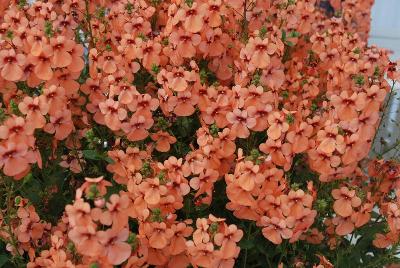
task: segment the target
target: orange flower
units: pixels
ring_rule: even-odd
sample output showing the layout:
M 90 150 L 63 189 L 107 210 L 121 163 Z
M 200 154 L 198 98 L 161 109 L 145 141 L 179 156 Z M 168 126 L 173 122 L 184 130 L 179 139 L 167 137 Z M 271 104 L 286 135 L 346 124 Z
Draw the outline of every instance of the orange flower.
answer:
M 358 228 L 366 224 L 370 221 L 371 217 L 371 212 L 373 208 L 374 204 L 372 203 L 365 203 L 360 209 L 360 210 L 352 214 L 352 220 L 354 223 L 356 228 Z
M 342 91 L 340 95 L 340 96 L 335 95 L 331 96 L 331 101 L 332 103 L 335 107 L 337 111 L 337 115 L 341 120 L 348 121 L 353 119 L 357 117 L 358 115 L 357 111 L 361 111 L 365 106 L 365 101 L 360 100 L 361 97 L 362 99 L 362 95 L 358 95 L 355 91 L 350 97 L 348 91 Z
M 384 249 L 396 243 L 397 243 L 398 237 L 397 233 L 390 232 L 386 234 L 382 234 L 378 233 L 373 241 L 373 244 L 375 247 Z
M 177 31 L 172 32 L 169 38 L 171 43 L 175 45 L 180 56 L 184 58 L 191 58 L 195 56 L 196 54 L 196 47 L 200 44 L 201 40 L 201 39 L 200 35 L 196 34 L 188 33 L 181 29 Z M 180 89 L 181 88 L 176 89 L 172 88 L 174 90 L 179 91 L 183 91 L 178 89 Z
M 168 83 L 168 87 L 172 90 L 179 92 L 184 91 L 188 88 L 188 82 L 194 81 L 193 77 L 193 73 L 186 71 L 181 67 L 179 68 L 175 68 L 171 70 L 173 71 L 166 74 L 166 78 Z M 182 49 L 182 51 L 188 51 L 187 48 L 186 49 Z
M 41 223 L 38 215 L 36 212 L 34 207 L 31 205 L 26 208 L 20 207 L 17 212 L 18 217 L 21 219 L 21 225 L 17 228 L 16 233 L 19 242 L 24 243 L 28 243 L 31 239 L 35 241 L 41 238 L 44 231 L 45 227 L 44 223 Z
M 188 116 L 192 115 L 195 111 L 195 107 L 193 107 L 197 104 L 198 100 L 198 95 L 193 94 L 189 91 L 185 91 L 181 92 L 178 92 L 177 96 L 175 97 L 174 95 L 171 99 L 171 102 L 175 103 L 174 113 L 179 116 Z
M 204 23 L 203 18 L 205 14 L 205 6 L 206 5 L 195 2 L 190 7 L 186 4 L 184 4 L 182 8 L 178 10 L 175 16 L 175 19 L 183 22 L 184 29 L 189 32 L 191 33 L 195 33 L 200 32 L 203 27 Z
M 141 115 L 137 116 L 133 115 L 135 116 L 132 116 L 129 123 L 123 123 L 121 126 L 125 133 L 127 133 L 127 138 L 131 141 L 137 141 L 145 139 L 149 134 L 148 129 L 150 129 L 154 122 L 155 121 L 151 118 L 145 118 L 147 117 Z
M 196 192 L 195 197 L 196 198 L 205 193 L 207 193 L 206 194 L 208 198 L 204 198 L 203 197 L 202 202 L 207 204 L 211 203 L 212 195 L 213 185 L 217 180 L 220 174 L 216 171 L 211 169 L 207 169 L 205 172 L 201 172 L 198 177 L 193 177 L 190 181 L 190 186 L 195 190 L 197 190 L 197 194 Z
M 104 120 L 106 124 L 111 130 L 116 131 L 120 129 L 122 124 L 121 123 L 126 117 L 127 115 L 127 111 L 119 106 L 119 102 L 111 99 L 108 99 L 104 102 L 99 103 L 99 106 L 100 110 L 104 116 Z
M 254 38 L 250 38 L 245 48 L 246 50 L 251 51 L 252 54 L 250 62 L 254 67 L 254 68 L 258 68 L 263 69 L 269 66 L 270 62 L 270 56 L 276 52 L 277 51 L 277 47 L 274 43 L 270 42 L 268 38 L 262 39 L 260 37 L 256 37 Z
M 140 191 L 144 193 L 144 199 L 147 203 L 151 205 L 155 205 L 159 203 L 161 198 L 161 195 L 163 195 L 167 193 L 167 189 L 164 185 L 160 185 L 160 182 L 158 178 L 153 178 L 155 179 L 149 179 L 140 184 L 139 187 Z
M 248 109 L 249 117 L 257 119 L 256 120 L 256 124 L 254 127 L 250 128 L 255 131 L 262 131 L 268 128 L 268 116 L 269 114 L 272 110 L 272 106 L 269 104 L 264 105 L 266 104 L 257 103 L 256 106 L 252 106 L 248 107 Z
M 355 227 L 353 222 L 351 219 L 351 217 L 341 217 L 339 216 L 332 219 L 333 224 L 337 225 L 335 229 L 336 234 L 343 236 L 349 234 L 353 231 Z
M 159 222 L 154 222 L 152 223 L 145 223 L 144 226 L 144 230 L 146 234 L 149 238 L 149 245 L 153 248 L 158 249 L 162 249 L 166 247 L 169 243 L 169 240 L 173 237 L 174 233 L 172 229 L 167 228 L 166 224 L 164 222 L 158 223 Z
M 188 252 L 191 258 L 191 263 L 197 266 L 208 268 L 214 267 L 212 265 L 212 264 L 214 260 L 214 247 L 212 243 L 198 243 L 196 244 L 192 242 L 194 241 L 189 241 L 187 242 Z
M 43 102 L 48 104 L 49 105 L 49 109 L 48 114 L 53 115 L 62 108 L 65 107 L 65 92 L 64 88 L 52 85 L 52 86 L 43 89 L 43 93 L 39 98 Z
M 34 132 L 34 128 L 31 122 L 26 121 L 24 118 L 13 115 L 6 120 L 0 127 L 0 139 L 7 139 L 7 141 L 17 144 L 22 143 L 27 145 L 32 143 L 30 141 Z
M 90 225 L 88 226 L 79 226 L 75 227 L 68 232 L 68 236 L 74 243 L 78 252 L 83 255 L 93 257 L 99 256 L 102 251 L 103 253 L 104 247 L 100 243 L 97 231 Z
M 45 102 L 43 98 L 42 99 L 38 97 L 33 98 L 26 96 L 23 100 L 23 101 L 19 103 L 18 107 L 22 114 L 24 114 L 28 117 L 25 118 L 36 128 L 41 128 L 46 124 L 46 120 L 44 116 L 48 113 L 49 109 L 49 105 Z
M 192 233 L 194 228 L 187 226 L 185 223 L 181 222 L 180 223 L 172 225 L 171 227 L 172 231 L 173 229 L 174 235 L 172 238 L 169 246 L 169 250 L 172 255 L 177 255 L 182 253 L 186 251 L 186 240 L 185 238 L 189 237 Z
M 156 141 L 156 145 L 155 149 L 158 151 L 163 152 L 168 152 L 170 149 L 170 144 L 174 144 L 176 142 L 176 138 L 173 136 L 172 136 L 167 132 L 161 131 L 156 132 L 158 133 L 152 134 L 151 135 L 151 139 L 155 141 Z
M 214 240 L 216 245 L 221 246 L 220 250 L 222 251 L 222 256 L 225 260 L 226 259 L 232 258 L 236 256 L 239 249 L 236 244 L 240 241 L 243 236 L 243 231 L 239 229 L 238 229 L 236 225 L 230 225 L 225 228 L 224 233 L 218 233 L 214 236 Z
M 341 187 L 340 189 L 336 189 L 332 190 L 332 196 L 334 197 L 335 201 L 333 207 L 335 212 L 339 215 L 343 217 L 350 217 L 353 212 L 353 208 L 359 207 L 361 204 L 361 200 L 360 198 L 356 196 L 356 191 L 354 190 L 350 190 L 346 187 Z
M 128 229 L 125 228 L 118 232 L 111 229 L 104 231 L 98 231 L 97 235 L 101 244 L 103 245 L 105 250 L 104 255 L 106 255 L 108 260 L 110 264 L 115 265 L 119 265 L 128 259 L 131 254 L 131 245 L 125 242 L 128 239 L 129 233 Z
M 50 39 L 50 45 L 52 46 L 53 50 L 52 66 L 55 68 L 60 68 L 65 67 L 71 64 L 72 62 L 72 57 L 69 52 L 72 50 L 75 44 L 73 40 L 67 40 L 66 37 L 62 36 L 58 36 Z
M 383 89 L 376 85 L 372 85 L 369 89 L 366 90 L 366 92 L 361 92 L 357 100 L 359 108 L 360 107 L 365 107 L 364 112 L 368 115 L 379 111 L 380 106 L 384 100 L 386 96 L 387 92 Z
M 156 66 L 160 65 L 160 56 L 161 48 L 162 48 L 160 43 L 150 40 L 141 44 L 141 52 L 140 52 L 138 57 L 142 59 L 142 63 L 145 68 L 149 70 L 154 66 Z
M 265 238 L 266 238 L 275 244 L 281 244 L 282 242 L 282 238 L 285 239 L 289 239 L 293 234 L 293 233 L 288 227 L 291 225 L 289 221 L 285 221 L 285 220 L 274 217 L 270 218 L 269 218 L 265 216 L 261 217 L 261 223 L 263 227 L 262 232 Z
M 99 176 L 101 177 L 93 178 L 85 178 L 85 181 L 80 188 L 86 193 L 86 195 L 90 194 L 93 185 L 94 185 L 100 196 L 104 196 L 107 192 L 107 188 L 105 187 L 109 187 L 113 185 L 108 181 L 104 179 L 104 176 Z
M 293 153 L 299 153 L 303 152 L 307 149 L 309 145 L 309 141 L 308 138 L 312 135 L 313 131 L 313 127 L 305 122 L 301 122 L 300 124 L 296 124 L 296 126 L 294 130 L 288 132 L 288 133 L 286 137 L 289 142 L 292 143 L 292 147 Z
M 288 195 L 286 200 L 287 204 L 290 208 L 290 211 L 289 216 L 292 216 L 296 218 L 296 219 L 302 216 L 303 214 L 303 207 L 311 208 L 312 206 L 312 202 L 313 200 L 311 195 L 305 194 L 303 190 L 300 189 L 296 191 L 291 190 Z
M 9 49 L 11 50 L 1 50 L 0 53 L 0 63 L 1 75 L 5 80 L 12 81 L 17 81 L 21 79 L 23 75 L 23 69 L 26 62 L 26 57 L 22 54 L 16 54 L 16 53 L 14 49 Z
M 0 164 L 3 168 L 4 174 L 8 176 L 16 176 L 24 172 L 30 168 L 28 158 L 28 148 L 26 144 L 20 143 L 16 144 L 12 142 L 8 142 L 5 144 L 0 146 Z
M 113 52 L 104 52 L 102 56 L 99 57 L 98 62 L 99 66 L 105 73 L 110 74 L 115 73 L 117 70 L 117 64 L 121 61 L 121 57 L 117 55 L 116 57 Z
M 289 124 L 285 121 L 285 116 L 278 112 L 272 112 L 268 117 L 268 121 L 270 125 L 270 126 L 267 131 L 268 137 L 269 137 L 274 140 L 276 140 L 280 138 L 282 133 L 287 132 L 289 128 Z
M 237 136 L 239 138 L 247 138 L 250 134 L 249 128 L 253 128 L 256 124 L 256 119 L 254 118 L 250 118 L 247 110 L 241 110 L 236 108 L 231 112 L 227 113 L 226 117 L 229 123 L 233 124 L 232 125 L 231 131 L 233 135 Z
M 55 133 L 55 138 L 58 140 L 64 140 L 74 129 L 74 125 L 71 117 L 71 113 L 68 109 L 63 111 L 57 111 L 54 115 L 50 116 L 50 123 L 47 123 L 44 128 L 45 131 L 52 134 Z
M 271 159 L 273 163 L 280 166 L 284 166 L 287 161 L 285 157 L 285 155 L 289 155 L 291 149 L 290 144 L 286 143 L 282 144 L 280 140 L 275 141 L 271 139 L 269 139 L 264 143 L 260 144 L 259 148 L 261 152 L 271 155 Z
M 46 81 L 51 79 L 53 75 L 53 72 L 51 68 L 51 63 L 53 55 L 53 50 L 51 46 L 47 45 L 45 45 L 40 53 L 36 56 L 32 54 L 29 54 L 28 57 L 29 62 L 35 66 L 34 68 L 34 72 L 37 77 L 42 80 L 46 80 Z
M 120 193 L 120 195 L 116 194 L 112 194 L 109 199 L 110 200 L 106 204 L 107 209 L 102 216 L 104 222 L 108 223 L 112 223 L 112 229 L 118 231 L 122 230 L 127 224 L 128 222 L 128 215 L 127 210 L 129 206 L 130 199 L 129 199 L 128 195 Z

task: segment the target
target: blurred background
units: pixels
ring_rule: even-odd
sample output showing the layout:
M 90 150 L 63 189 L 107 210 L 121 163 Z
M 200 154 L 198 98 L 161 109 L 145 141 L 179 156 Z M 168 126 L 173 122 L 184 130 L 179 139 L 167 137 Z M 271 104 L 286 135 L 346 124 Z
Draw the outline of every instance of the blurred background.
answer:
M 371 31 L 369 41 L 370 46 L 374 44 L 380 47 L 386 48 L 392 51 L 391 60 L 396 61 L 400 59 L 400 0 L 375 0 L 375 3 L 372 9 L 372 18 Z M 382 155 L 385 159 L 395 158 L 400 160 L 400 84 L 397 83 L 391 96 L 388 100 L 388 104 L 386 108 L 380 130 L 377 135 L 371 154 L 374 156 L 378 156 Z

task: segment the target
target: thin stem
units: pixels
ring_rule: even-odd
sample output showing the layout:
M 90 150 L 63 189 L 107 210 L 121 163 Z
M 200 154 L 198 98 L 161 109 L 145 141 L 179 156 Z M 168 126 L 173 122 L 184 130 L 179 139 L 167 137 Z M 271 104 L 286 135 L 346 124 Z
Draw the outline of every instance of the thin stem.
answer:
M 75 138 L 72 138 L 74 147 L 72 151 L 75 157 L 78 161 L 79 164 L 82 171 L 85 176 L 85 178 L 87 174 L 86 174 L 83 163 L 81 161 L 80 156 L 76 148 L 77 147 L 75 142 Z
M 246 268 L 247 262 L 248 252 L 248 248 L 245 249 L 245 254 L 244 259 L 243 268 Z M 248 229 L 247 232 L 247 239 L 249 242 L 251 234 L 252 223 L 249 223 Z
M 17 242 L 11 223 L 10 212 L 12 209 L 13 204 L 12 200 L 12 196 L 14 192 L 14 183 L 12 180 L 9 185 L 6 186 L 7 188 L 6 206 L 7 206 L 6 210 L 7 214 L 5 218 L 7 225 L 7 229 L 6 231 L 10 237 L 10 240 L 8 241 L 12 246 L 15 251 L 17 259 L 13 256 L 12 262 L 16 264 L 16 265 L 20 264 L 19 262 L 22 258 L 22 257 L 18 249 Z
M 88 30 L 90 37 L 89 46 L 89 50 L 91 47 L 95 47 L 93 35 L 92 31 L 91 20 L 91 16 L 89 10 L 89 0 L 85 0 L 85 7 L 86 11 L 85 18 L 88 25 Z
M 349 241 L 351 247 L 351 243 L 354 235 L 354 231 L 351 235 L 350 240 Z
M 393 91 L 394 91 L 394 87 L 396 83 L 397 82 L 393 80 L 392 82 L 392 86 L 390 90 L 389 96 L 383 108 L 383 113 L 381 119 L 377 128 L 377 130 L 373 139 L 373 143 L 371 144 L 375 144 L 378 132 L 378 131 L 381 127 L 384 118 L 385 118 L 387 110 L 387 108 L 392 97 Z M 393 149 L 394 148 L 399 144 L 396 144 L 396 146 L 392 148 L 389 149 L 391 150 L 386 150 L 381 154 L 382 156 Z

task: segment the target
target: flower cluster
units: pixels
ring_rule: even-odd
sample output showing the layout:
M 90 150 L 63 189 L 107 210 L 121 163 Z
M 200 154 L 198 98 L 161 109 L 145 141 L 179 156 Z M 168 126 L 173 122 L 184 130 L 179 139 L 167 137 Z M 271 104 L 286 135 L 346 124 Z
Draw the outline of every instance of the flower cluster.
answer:
M 161 1 L 55 0 L 37 1 L 9 0 L 0 2 L 0 191 L 5 192 L 0 217 L 0 239 L 11 256 L 9 263 L 30 268 L 43 267 L 173 267 L 265 267 L 265 258 L 271 267 L 282 266 L 332 267 L 331 260 L 340 268 L 351 250 L 336 254 L 330 250 L 352 246 L 354 232 L 363 237 L 363 245 L 375 245 L 373 254 L 382 255 L 387 265 L 395 254 L 388 247 L 397 243 L 400 237 L 399 168 L 395 162 L 366 159 L 374 141 L 386 95 L 393 90 L 385 78 L 400 81 L 400 63 L 389 62 L 388 51 L 367 44 L 370 11 L 373 1 L 261 0 L 209 0 Z M 369 261 L 366 249 L 359 247 L 361 263 Z

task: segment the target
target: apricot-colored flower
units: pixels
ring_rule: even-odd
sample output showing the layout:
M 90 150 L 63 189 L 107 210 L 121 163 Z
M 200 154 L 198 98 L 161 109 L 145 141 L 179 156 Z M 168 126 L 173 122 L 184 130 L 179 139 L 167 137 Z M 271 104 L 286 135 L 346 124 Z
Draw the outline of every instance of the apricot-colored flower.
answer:
M 31 124 L 36 128 L 41 128 L 46 124 L 46 120 L 44 116 L 48 113 L 49 107 L 49 105 L 42 99 L 38 97 L 32 98 L 28 96 L 26 96 L 23 100 L 23 101 L 19 103 L 18 107 L 22 114 L 24 114 L 27 116 L 26 118 L 29 122 Z
M 68 237 L 74 242 L 77 249 L 79 253 L 87 256 L 94 257 L 99 256 L 104 249 L 104 248 L 100 243 L 97 233 L 93 226 L 89 225 L 90 226 L 79 226 L 75 227 L 68 232 Z
M 300 124 L 297 124 L 294 130 L 288 132 L 286 137 L 289 142 L 292 143 L 292 149 L 294 153 L 299 153 L 303 152 L 307 149 L 309 145 L 309 141 L 308 138 L 312 135 L 313 129 L 313 127 L 305 122 L 301 122 Z
M 167 228 L 166 224 L 164 222 L 158 223 L 159 222 L 155 222 L 151 223 L 148 223 L 144 224 L 144 229 L 146 233 L 146 234 L 149 238 L 149 245 L 153 248 L 157 249 L 161 249 L 165 248 L 168 244 L 170 239 L 173 237 L 174 233 L 172 229 Z
M 267 38 L 263 39 L 262 40 L 259 36 L 254 38 L 250 38 L 247 45 L 245 49 L 249 50 L 252 54 L 250 62 L 255 68 L 258 68 L 263 69 L 269 66 L 270 62 L 270 56 L 276 52 L 278 47 Z
M 139 185 L 139 189 L 144 193 L 144 199 L 147 203 L 151 205 L 155 205 L 159 203 L 160 201 L 161 195 L 165 194 L 167 192 L 167 188 L 163 185 L 160 185 L 160 182 L 158 178 L 153 178 L 155 179 L 151 179 L 147 180 Z
M 106 257 L 110 264 L 115 265 L 119 265 L 128 259 L 131 253 L 131 245 L 125 242 L 128 239 L 129 233 L 128 229 L 125 228 L 118 232 L 113 230 L 114 229 L 109 229 L 105 231 L 100 231 L 96 234 L 99 238 L 100 243 L 104 245 L 105 253 Z
M 255 127 L 256 123 L 256 119 L 254 118 L 250 118 L 247 110 L 234 109 L 233 112 L 231 112 L 227 113 L 226 117 L 228 121 L 228 122 L 232 124 L 231 130 L 232 134 L 233 134 L 239 138 L 247 138 L 250 134 L 249 128 Z
M 200 35 L 187 32 L 181 29 L 178 30 L 171 33 L 170 38 L 170 42 L 176 46 L 178 51 L 179 55 L 184 58 L 191 58 L 195 56 L 196 54 L 196 47 L 200 44 L 201 40 L 201 39 Z M 183 90 L 176 89 L 172 88 L 177 91 L 181 91 Z
M 30 138 L 34 131 L 34 127 L 31 122 L 27 121 L 22 117 L 18 117 L 14 115 L 6 120 L 0 127 L 0 139 L 7 139 L 7 141 L 17 144 L 21 143 L 26 144 L 30 144 Z
M 177 96 L 175 98 L 175 96 L 171 98 L 171 102 L 175 103 L 174 113 L 179 116 L 188 116 L 192 115 L 195 111 L 195 105 L 197 104 L 198 100 L 198 96 L 188 91 L 184 91 L 182 92 L 178 92 Z
M 237 250 L 238 248 L 236 244 L 240 241 L 243 236 L 243 231 L 239 229 L 238 229 L 236 225 L 230 225 L 225 228 L 224 233 L 218 233 L 214 236 L 214 240 L 216 245 L 221 246 L 221 249 L 223 258 L 228 259 L 233 257 L 237 254 Z
M 268 137 L 269 137 L 274 140 L 276 140 L 280 138 L 282 133 L 287 132 L 289 128 L 289 124 L 285 121 L 285 116 L 282 114 L 278 112 L 272 112 L 268 117 L 268 121 L 270 125 L 270 126 L 267 131 Z
M 340 189 L 336 189 L 332 190 L 332 196 L 334 197 L 335 201 L 333 207 L 334 211 L 339 215 L 343 217 L 350 217 L 353 212 L 353 208 L 359 207 L 361 204 L 361 199 L 357 196 L 356 195 L 356 191 L 354 190 L 350 190 L 346 187 L 341 187 Z
M 160 63 L 160 56 L 161 48 L 162 48 L 160 43 L 150 40 L 142 43 L 141 48 L 141 52 L 139 56 L 142 60 L 142 63 L 145 68 L 149 70 L 154 66 L 158 66 Z
M 61 158 L 62 161 L 59 164 L 61 167 L 70 169 L 70 171 L 74 173 L 78 173 L 82 172 L 83 166 L 85 164 L 85 160 L 83 159 L 83 155 L 80 151 L 77 155 L 70 153 L 72 154 L 66 155 L 62 155 Z
M 349 234 L 353 231 L 355 227 L 353 221 L 352 221 L 350 216 L 348 217 L 342 217 L 338 216 L 332 219 L 333 224 L 337 225 L 335 229 L 336 234 L 343 236 Z
M 104 176 L 99 176 L 101 177 L 94 178 L 90 178 L 86 177 L 85 180 L 85 181 L 80 188 L 86 193 L 86 195 L 90 194 L 93 188 L 91 187 L 95 185 L 96 191 L 98 191 L 99 196 L 104 196 L 107 192 L 107 187 L 108 187 L 112 186 L 111 182 L 108 181 L 104 179 Z
M 174 235 L 172 238 L 169 246 L 169 250 L 172 255 L 177 255 L 182 253 L 187 250 L 186 249 L 186 240 L 185 238 L 189 237 L 192 233 L 194 228 L 187 226 L 185 223 L 181 222 L 180 223 L 172 225 L 171 227 L 172 231 L 173 229 Z
M 170 149 L 170 145 L 175 143 L 176 142 L 176 138 L 175 137 L 170 135 L 168 132 L 160 131 L 154 134 L 151 134 L 151 139 L 155 141 L 156 143 L 156 147 L 154 148 L 158 151 L 163 152 L 168 152 Z
M 145 139 L 149 134 L 148 129 L 150 129 L 154 122 L 155 121 L 151 118 L 147 118 L 141 115 L 137 116 L 135 116 L 135 115 L 131 117 L 130 121 L 122 124 L 121 127 L 127 135 L 127 138 L 131 141 L 137 141 Z
M 73 40 L 67 40 L 66 37 L 62 36 L 58 36 L 50 39 L 50 45 L 52 46 L 53 50 L 52 66 L 55 68 L 59 68 L 66 67 L 72 63 L 72 57 L 70 53 L 69 53 L 73 48 L 75 44 Z
M 361 101 L 359 100 L 362 96 L 363 95 L 358 95 L 355 91 L 350 97 L 350 94 L 346 91 L 342 91 L 340 95 L 339 96 L 335 95 L 331 96 L 331 100 L 332 104 L 336 107 L 338 117 L 342 120 L 346 120 L 348 121 L 353 119 L 357 117 L 358 113 L 357 112 L 362 110 L 365 106 L 365 101 Z
M 65 107 L 65 92 L 64 88 L 55 86 L 56 85 L 52 85 L 52 86 L 43 89 L 43 94 L 39 96 L 39 99 L 45 103 L 49 104 L 49 109 L 48 114 L 53 115 L 63 107 Z
M 45 45 L 40 53 L 36 56 L 29 54 L 28 57 L 29 62 L 35 66 L 34 68 L 34 72 L 35 74 L 39 79 L 46 80 L 46 81 L 51 79 L 53 75 L 53 69 L 52 71 L 51 65 L 53 54 L 53 50 L 51 46 L 47 45 Z
M 16 144 L 12 142 L 8 142 L 5 144 L 0 146 L 0 166 L 2 166 L 4 174 L 8 176 L 16 176 L 21 173 L 29 169 L 28 152 L 28 148 L 26 144 L 20 143 Z
M 26 57 L 22 54 L 16 54 L 15 50 L 13 49 L 9 49 L 11 50 L 1 50 L 0 53 L 0 63 L 1 75 L 5 80 L 12 81 L 17 81 L 21 79 L 23 75 L 23 68 L 26 62 Z
M 107 126 L 108 127 L 112 130 L 116 131 L 120 129 L 122 124 L 121 123 L 126 117 L 127 115 L 127 111 L 123 108 L 121 108 L 118 101 L 115 101 L 111 99 L 108 99 L 104 102 L 99 103 L 99 106 L 100 110 L 104 116 L 104 120 Z
M 117 70 L 117 64 L 121 61 L 121 57 L 119 56 L 114 55 L 114 53 L 112 52 L 104 52 L 104 54 L 103 55 L 99 57 L 98 62 L 99 67 L 106 73 L 109 74 L 115 73 Z
M 33 206 L 29 206 L 26 208 L 20 207 L 17 212 L 18 217 L 21 219 L 21 223 L 16 231 L 17 237 L 19 242 L 24 243 L 28 243 L 31 239 L 35 241 L 41 238 L 45 228 L 44 223 L 40 223 L 40 219 Z
M 376 85 L 372 85 L 369 89 L 367 89 L 365 93 L 361 92 L 357 100 L 359 108 L 360 107 L 365 107 L 364 112 L 368 115 L 375 112 L 378 112 L 380 106 L 384 100 L 386 96 L 387 92 L 383 89 Z
M 261 223 L 263 227 L 262 232 L 265 238 L 266 238 L 275 244 L 281 244 L 282 242 L 282 238 L 285 239 L 289 239 L 293 234 L 293 233 L 288 227 L 291 225 L 288 221 L 274 217 L 270 218 L 263 216 L 261 219 Z
M 189 6 L 185 4 L 182 8 L 178 10 L 175 16 L 176 19 L 183 22 L 184 29 L 189 32 L 191 33 L 195 33 L 200 32 L 203 27 L 204 23 L 203 16 L 204 18 L 205 12 L 205 5 L 200 3 L 194 2 L 189 8 Z
M 74 129 L 74 125 L 71 117 L 71 113 L 68 109 L 63 111 L 57 111 L 54 115 L 50 116 L 50 123 L 47 123 L 44 128 L 45 131 L 52 134 L 55 133 L 55 138 L 58 140 L 62 140 L 66 138 Z

